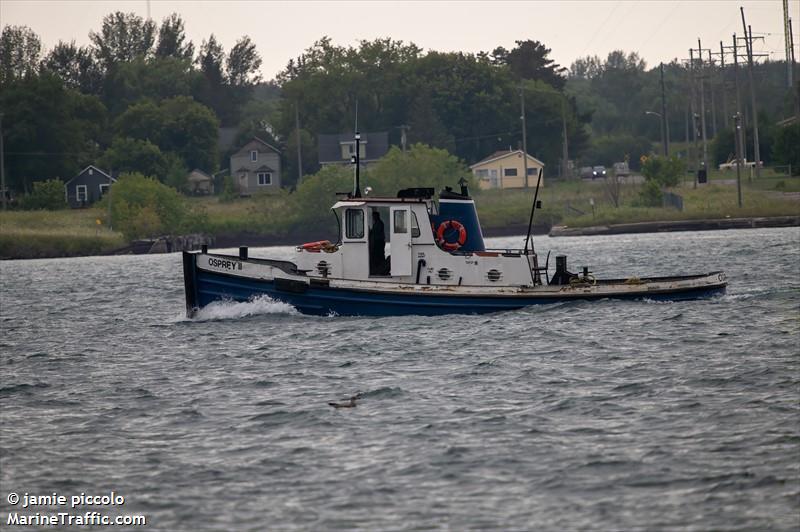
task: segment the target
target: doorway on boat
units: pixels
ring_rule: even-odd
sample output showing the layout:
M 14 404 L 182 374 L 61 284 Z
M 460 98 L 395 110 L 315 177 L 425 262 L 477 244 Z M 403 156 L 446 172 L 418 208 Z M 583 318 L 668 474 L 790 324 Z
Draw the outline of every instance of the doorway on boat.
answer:
M 369 256 L 369 272 L 370 276 L 387 276 L 391 275 L 390 257 L 387 257 L 385 252 L 386 242 L 386 225 L 385 220 L 389 219 L 389 209 L 386 207 L 372 207 L 369 224 L 369 236 L 368 240 Z

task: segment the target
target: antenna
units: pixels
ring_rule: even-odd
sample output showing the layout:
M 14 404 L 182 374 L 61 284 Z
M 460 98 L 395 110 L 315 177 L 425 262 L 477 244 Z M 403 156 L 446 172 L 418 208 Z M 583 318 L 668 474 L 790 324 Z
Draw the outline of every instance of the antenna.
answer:
M 360 134 L 358 130 L 358 100 L 356 97 L 355 108 L 355 153 L 351 160 L 355 165 L 355 185 L 353 197 L 357 198 L 361 198 L 360 183 Z

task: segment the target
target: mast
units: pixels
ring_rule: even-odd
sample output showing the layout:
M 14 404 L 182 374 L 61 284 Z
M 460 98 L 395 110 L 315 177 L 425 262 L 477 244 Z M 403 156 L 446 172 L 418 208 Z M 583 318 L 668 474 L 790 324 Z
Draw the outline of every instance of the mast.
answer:
M 358 128 L 358 99 L 356 99 L 355 104 L 355 153 L 351 160 L 355 165 L 355 180 L 353 197 L 357 198 L 361 198 L 360 181 L 360 141 L 361 137 Z

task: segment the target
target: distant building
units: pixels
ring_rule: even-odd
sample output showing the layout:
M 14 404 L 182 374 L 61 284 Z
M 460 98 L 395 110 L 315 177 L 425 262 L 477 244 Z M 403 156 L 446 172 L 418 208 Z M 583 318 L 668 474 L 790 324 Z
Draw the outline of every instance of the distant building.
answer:
M 281 183 L 280 151 L 275 147 L 256 137 L 254 137 L 230 157 L 230 171 L 240 195 L 250 195 L 260 191 L 275 192 L 280 191 Z
M 344 133 L 342 134 L 319 134 L 318 139 L 318 156 L 320 165 L 341 164 L 350 164 L 351 158 L 355 153 L 355 142 L 353 133 Z M 361 133 L 359 158 L 362 165 L 367 165 L 376 161 L 387 153 L 389 149 L 388 132 L 374 132 L 372 133 Z
M 194 195 L 209 195 L 214 193 L 214 182 L 212 177 L 199 169 L 195 169 L 187 175 L 187 187 L 189 192 Z
M 109 188 L 116 180 L 106 172 L 90 164 L 82 171 L 65 184 L 65 195 L 68 205 L 72 208 L 80 208 L 89 206 L 102 198 Z
M 500 150 L 469 167 L 478 180 L 480 189 L 509 188 L 521 188 L 526 186 L 524 174 L 524 163 L 522 150 Z M 537 183 L 538 173 L 544 166 L 543 162 L 528 154 L 527 158 L 528 174 L 528 187 L 535 187 Z M 540 186 L 545 185 L 543 177 Z

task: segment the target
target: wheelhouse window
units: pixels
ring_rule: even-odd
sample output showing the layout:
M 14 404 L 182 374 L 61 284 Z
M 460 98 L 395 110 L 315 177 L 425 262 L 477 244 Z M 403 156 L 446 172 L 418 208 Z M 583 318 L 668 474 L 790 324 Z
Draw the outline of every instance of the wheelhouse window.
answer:
M 76 198 L 78 202 L 87 201 L 88 199 L 88 190 L 86 185 L 76 185 Z
M 346 237 L 349 239 L 359 239 L 364 237 L 364 212 L 360 209 L 347 209 L 345 215 Z
M 508 168 L 504 169 L 504 176 L 507 177 L 516 177 L 517 175 L 517 169 L 515 168 Z
M 403 234 L 408 233 L 408 227 L 406 214 L 406 210 L 398 210 L 393 213 L 394 221 L 393 219 L 394 233 L 401 233 Z
M 258 158 L 258 151 L 256 150 L 252 150 L 250 153 L 250 158 L 252 162 L 257 162 Z
M 421 233 L 420 230 L 416 214 L 412 211 L 411 214 L 411 229 L 412 237 L 417 238 L 415 237 L 419 237 Z
M 272 174 L 269 172 L 259 172 L 258 175 L 258 185 L 260 186 L 271 185 L 272 183 Z

